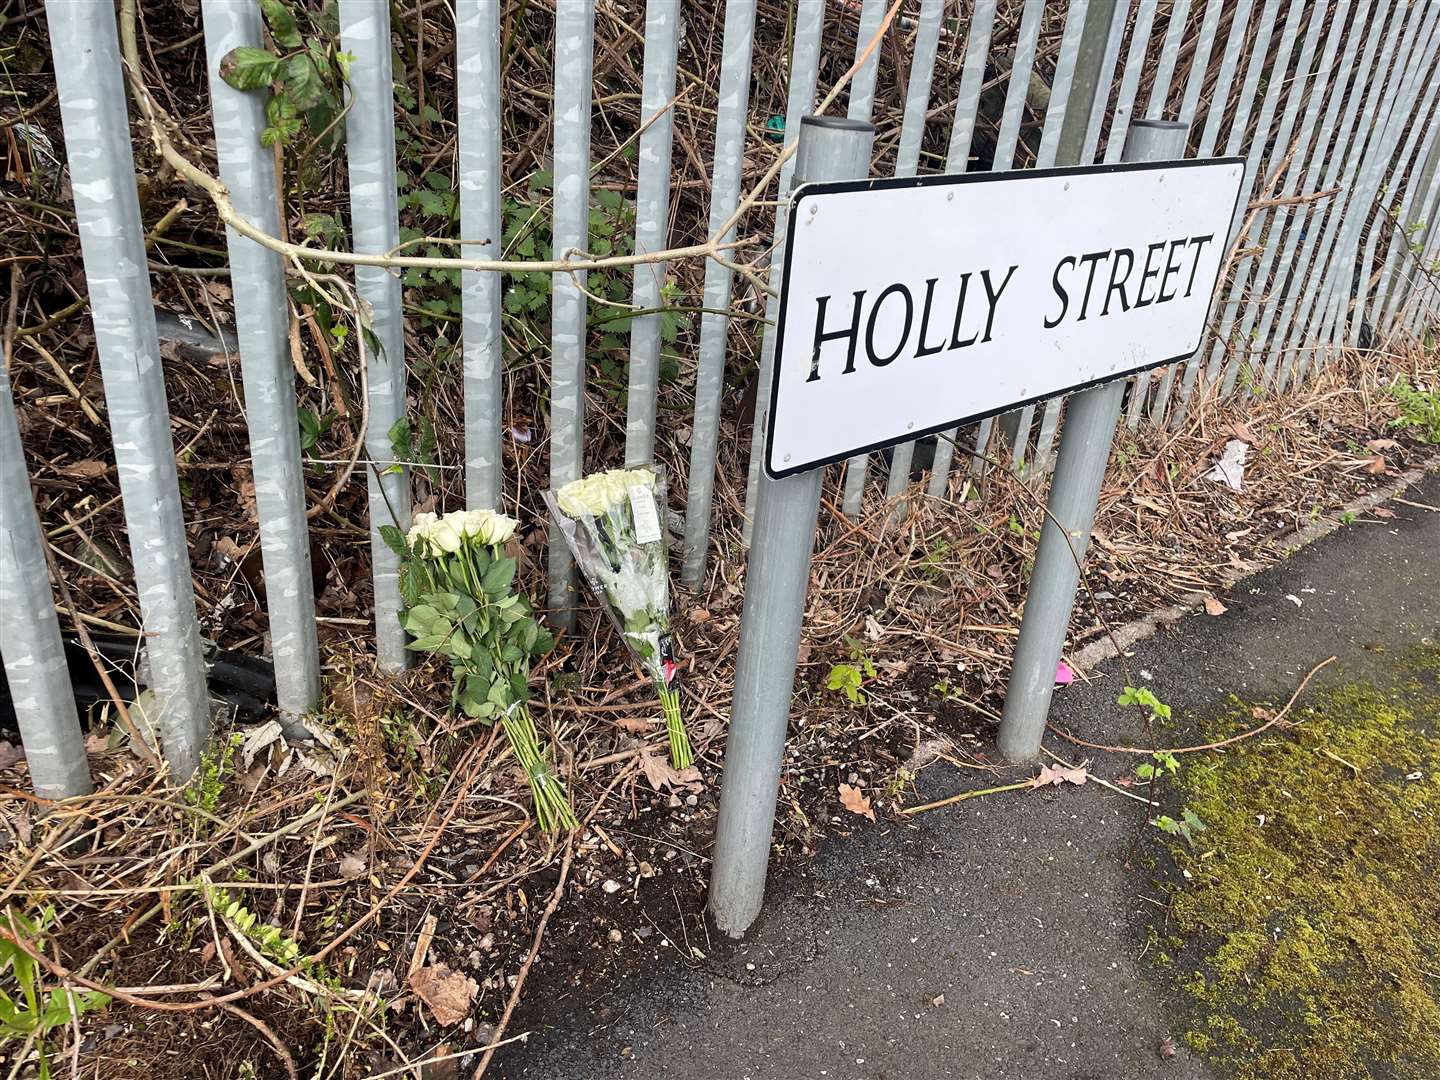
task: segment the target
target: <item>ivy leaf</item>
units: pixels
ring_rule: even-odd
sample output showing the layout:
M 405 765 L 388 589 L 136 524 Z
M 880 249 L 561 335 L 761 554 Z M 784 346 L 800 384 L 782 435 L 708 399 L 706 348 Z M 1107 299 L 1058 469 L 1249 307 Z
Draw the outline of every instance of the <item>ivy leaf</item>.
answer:
M 302 42 L 295 17 L 281 0 L 261 0 L 261 6 L 265 19 L 276 42 L 286 48 L 299 48 Z
M 266 50 L 249 47 L 239 47 L 227 54 L 220 63 L 219 73 L 224 81 L 233 88 L 244 91 L 265 88 L 278 77 L 282 66 L 282 61 Z

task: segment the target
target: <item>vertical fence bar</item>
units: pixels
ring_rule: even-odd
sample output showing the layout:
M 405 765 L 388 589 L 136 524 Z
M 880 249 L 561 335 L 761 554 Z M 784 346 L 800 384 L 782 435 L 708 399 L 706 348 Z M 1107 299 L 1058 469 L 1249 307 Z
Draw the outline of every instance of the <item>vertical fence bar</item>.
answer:
M 1282 195 L 1293 195 L 1321 175 L 1320 162 L 1327 157 L 1333 160 L 1339 157 L 1338 147 L 1333 154 L 1330 149 L 1337 119 L 1359 48 L 1362 26 L 1366 25 L 1370 0 L 1362 0 L 1346 44 L 1346 52 L 1337 62 L 1336 55 L 1349 6 L 1348 0 L 1341 0 L 1334 11 L 1320 66 L 1303 121 L 1300 164 L 1292 166 Z M 1301 204 L 1292 215 L 1284 207 L 1278 208 L 1269 230 L 1270 239 L 1257 281 L 1262 287 L 1271 282 L 1270 271 L 1273 262 L 1274 278 L 1258 311 L 1253 307 L 1247 316 L 1242 338 L 1250 337 L 1250 326 L 1255 328 L 1253 338 L 1266 355 L 1261 380 L 1263 387 L 1282 384 L 1289 359 L 1278 341 L 1272 343 L 1271 334 L 1282 307 L 1289 270 L 1296 265 L 1296 253 L 1302 231 L 1311 232 L 1319 222 L 1318 215 L 1310 220 L 1310 207 Z M 1328 92 L 1328 99 L 1316 133 L 1317 115 Z
M 1412 8 L 1413 15 L 1407 29 L 1408 39 L 1405 48 L 1408 58 L 1395 78 L 1395 90 L 1385 95 L 1380 102 L 1379 115 L 1365 148 L 1360 175 L 1349 203 L 1355 209 L 1348 213 L 1330 263 L 1325 295 L 1312 314 L 1314 338 L 1327 350 L 1335 338 L 1337 324 L 1343 324 L 1354 276 L 1357 247 L 1365 231 L 1376 194 L 1402 135 L 1398 120 L 1399 102 L 1405 101 L 1411 104 L 1434 48 L 1436 17 L 1418 8 Z M 1320 350 L 1313 350 L 1312 361 L 1318 369 L 1326 359 Z
M 1121 160 L 1139 81 L 1149 49 L 1150 35 L 1156 13 L 1157 0 L 1140 0 L 1134 29 L 1108 134 L 1104 162 L 1109 163 Z
M 1071 395 L 1044 522 L 996 742 L 1003 756 L 1014 761 L 1028 761 L 1038 756 L 1055 681 L 1055 676 L 1070 620 L 1125 388 L 1123 378 Z M 1125 161 L 1163 161 L 1184 156 L 1187 124 L 1140 119 L 1128 128 Z
M 1207 158 L 1213 154 L 1235 74 L 1244 49 L 1253 0 L 1241 0 L 1234 11 L 1212 100 L 1207 109 L 1206 121 L 1197 150 L 1197 158 Z M 1193 357 L 1185 363 L 1185 373 L 1178 398 L 1178 404 L 1172 423 L 1177 426 L 1183 420 L 1196 383 L 1205 366 L 1203 362 Z M 1193 101 L 1187 89 L 1187 104 L 1183 111 L 1182 120 L 1189 116 L 1193 124 L 1193 111 L 1198 101 L 1198 87 Z M 1242 90 L 1242 102 L 1253 98 L 1253 89 L 1248 95 Z M 1253 58 L 1251 67 L 1257 69 Z
M 1221 13 L 1224 6 L 1223 0 L 1208 0 L 1203 14 L 1195 52 L 1177 118 L 1193 129 L 1195 118 L 1195 110 L 1208 67 Z M 1177 363 L 1165 367 L 1160 374 L 1160 382 L 1152 401 L 1150 419 L 1152 424 L 1162 423 L 1169 408 L 1174 382 L 1181 365 Z M 1227 86 L 1222 90 L 1217 86 L 1217 101 L 1224 102 Z M 1158 119 L 1164 116 L 1147 108 L 1147 116 Z M 1152 93 L 1151 107 L 1157 105 Z M 1158 106 L 1163 109 L 1163 99 Z
M 1154 119 L 1162 119 L 1168 99 L 1180 50 L 1182 34 L 1188 23 L 1191 0 L 1175 0 L 1171 10 L 1157 65 L 1156 71 L 1144 111 L 1144 117 Z M 1202 40 L 1197 42 L 1197 63 L 1200 58 L 1200 49 L 1208 56 L 1208 42 Z
M 1434 130 L 1426 124 L 1440 82 L 1432 72 L 1419 108 L 1404 113 L 1405 140 L 1394 166 L 1391 184 L 1378 194 L 1382 199 L 1370 229 L 1356 292 L 1349 341 L 1358 345 L 1361 327 L 1368 324 L 1374 337 L 1381 337 L 1385 331 L 1380 322 L 1380 302 L 1390 268 L 1390 252 L 1394 252 L 1395 228 L 1403 230 L 1414 192 L 1411 176 L 1414 162 L 1423 158 L 1428 146 L 1420 139 L 1433 137 Z M 1381 242 L 1385 247 L 1386 256 L 1380 254 Z
M 1006 93 L 991 171 L 1002 171 L 1014 168 L 1022 123 L 1029 94 L 1039 33 L 1045 7 L 1044 0 L 1025 0 L 1017 33 L 1015 51 L 1006 86 Z M 1014 469 L 1022 459 L 1023 443 L 1016 435 L 1022 424 L 1028 430 L 1033 404 L 999 418 L 1011 437 L 1011 465 Z M 985 418 L 977 427 L 975 451 L 970 464 L 971 476 L 982 476 L 986 468 L 986 458 L 995 422 L 993 418 Z
M 1113 84 L 1127 25 L 1130 0 L 1118 0 L 1109 5 L 1111 12 L 1110 29 L 1101 66 L 1099 87 L 1086 128 L 1080 160 L 1080 164 L 1091 164 L 1095 162 L 1098 151 L 1100 134 L 1107 114 L 1111 88 Z
M 1301 77 L 1310 83 L 1306 96 L 1305 109 L 1295 139 L 1295 155 L 1286 171 L 1280 192 L 1282 199 L 1295 196 L 1310 167 L 1311 155 L 1325 153 L 1325 144 L 1318 139 L 1315 132 L 1335 69 L 1335 58 L 1349 12 L 1349 0 L 1340 0 L 1327 19 L 1313 19 L 1306 43 L 1317 34 L 1321 26 L 1329 23 L 1318 69 L 1311 74 L 1309 54 L 1302 54 L 1288 114 L 1298 105 L 1302 90 Z M 1270 211 L 1268 223 L 1263 228 L 1265 244 L 1254 278 L 1254 289 L 1259 295 L 1247 308 L 1241 319 L 1240 340 L 1245 347 L 1252 345 L 1261 352 L 1251 363 L 1253 372 L 1258 366 L 1258 385 L 1267 388 L 1280 354 L 1278 350 L 1267 348 L 1267 335 L 1276 304 L 1271 302 L 1270 279 L 1282 241 L 1298 234 L 1289 228 L 1290 215 L 1287 207 L 1281 206 Z M 1288 149 L 1290 133 L 1287 129 L 1281 141 Z M 1283 274 L 1286 264 L 1283 260 L 1277 269 Z M 1293 241 L 1286 257 L 1293 257 Z M 1261 322 L 1261 315 L 1270 315 Z
M 1423 207 L 1424 192 L 1420 186 L 1428 181 L 1425 165 L 1419 163 L 1428 160 L 1435 145 L 1437 122 L 1425 124 L 1417 117 L 1416 126 L 1424 129 L 1419 151 L 1413 157 L 1418 166 L 1418 172 L 1406 165 L 1412 158 L 1402 158 L 1400 169 L 1404 170 L 1404 187 L 1393 222 L 1385 222 L 1381 241 L 1387 251 L 1377 273 L 1381 274 L 1374 288 L 1370 320 L 1377 336 L 1385 333 L 1394 308 L 1391 293 L 1396 290 L 1396 275 L 1410 250 L 1412 228 L 1418 219 L 1412 218 L 1412 209 L 1419 198 Z
M 147 268 L 115 20 L 107 5 L 56 3 L 46 8 L 83 262 L 134 572 L 157 716 L 145 718 L 155 727 L 174 778 L 182 783 L 194 773 L 210 730 L 210 712 L 166 395 Z
M 754 540 L 747 575 L 732 713 L 727 739 L 708 902 L 709 910 L 720 930 L 739 937 L 757 916 L 762 902 L 790 708 L 824 469 L 817 469 L 776 481 L 762 476 L 757 497 Z M 801 129 L 797 173 L 807 181 L 849 180 L 867 174 L 873 130 L 868 124 L 846 119 L 807 116 Z
M 1266 89 L 1247 157 L 1245 177 L 1241 189 L 1242 194 L 1226 238 L 1227 252 L 1233 245 L 1244 220 L 1254 190 L 1258 169 L 1270 145 L 1269 129 L 1282 89 L 1287 85 L 1285 75 L 1294 42 L 1296 26 L 1304 7 L 1302 2 L 1291 4 L 1282 32 L 1275 62 L 1269 69 Z M 1276 3 L 1270 0 L 1262 13 L 1261 23 L 1242 93 L 1241 105 L 1247 121 L 1261 73 L 1268 58 L 1268 48 L 1276 17 Z M 1212 313 L 1212 318 L 1219 318 L 1222 324 L 1214 337 L 1207 375 L 1212 381 L 1219 376 L 1235 314 L 1237 298 L 1234 287 L 1218 313 Z M 1238 110 L 1227 143 L 1238 147 L 1243 146 L 1247 131 Z M 1233 279 L 1238 288 L 1239 273 Z
M 1338 178 L 1342 189 L 1331 206 L 1312 262 L 1306 265 L 1303 280 L 1306 285 L 1287 333 L 1285 348 L 1300 357 L 1295 378 L 1302 378 L 1316 360 L 1315 350 L 1307 345 L 1314 316 L 1328 301 L 1328 291 L 1335 267 L 1337 246 L 1347 231 L 1350 217 L 1348 208 L 1362 180 L 1369 156 L 1366 152 L 1372 139 L 1379 139 L 1380 111 L 1386 88 L 1392 85 L 1398 88 L 1405 80 L 1420 19 L 1406 19 L 1405 9 L 1397 6 L 1391 14 L 1384 44 L 1381 49 L 1375 78 L 1370 79 L 1366 71 L 1359 81 L 1367 87 L 1355 133 L 1349 138 Z
M 456 6 L 456 60 L 457 156 L 460 226 L 462 258 L 499 259 L 503 253 L 501 201 L 502 197 L 500 12 L 501 0 L 476 0 Z M 501 504 L 504 485 L 502 429 L 504 420 L 502 302 L 503 279 L 501 274 L 466 270 L 461 273 L 462 314 L 461 335 L 464 393 L 466 506 L 471 509 L 495 509 Z
M 398 277 L 383 267 L 355 267 L 356 293 L 369 310 L 372 335 L 358 334 L 364 358 L 368 390 L 369 419 L 365 435 L 377 657 L 382 671 L 402 671 L 408 663 L 405 635 L 399 619 L 403 604 L 399 589 L 399 558 L 382 540 L 379 527 L 390 524 L 406 532 L 412 515 L 408 464 L 397 461 L 390 430 L 405 417 L 406 372 L 401 284 Z M 375 255 L 388 254 L 399 242 L 394 136 L 392 52 L 388 3 L 383 0 L 343 0 L 339 7 L 342 47 L 354 56 L 348 80 L 350 107 L 346 120 L 352 238 L 356 252 Z
M 776 290 L 767 297 L 765 330 L 761 337 L 760 358 L 755 384 L 755 403 L 747 474 L 744 521 L 742 527 L 742 541 L 748 545 L 750 541 L 759 482 L 761 477 L 764 439 L 769 403 L 775 343 L 774 329 L 778 315 L 778 283 L 784 259 L 784 240 L 788 215 L 787 202 L 794 173 L 795 159 L 793 155 L 782 166 L 778 181 L 775 241 L 769 272 L 769 283 Z M 784 147 L 788 148 L 797 141 L 802 119 L 814 108 L 826 0 L 797 0 L 788 90 Z
M 877 46 L 858 69 L 851 83 L 846 115 L 849 119 L 861 122 L 869 122 L 873 109 L 874 93 L 881 51 Z M 868 467 L 868 454 L 851 457 L 845 465 L 842 510 L 848 517 L 861 514 Z M 885 0 L 864 0 L 860 16 L 855 55 L 857 62 L 880 27 L 886 5 Z
M 941 22 L 944 11 L 944 0 L 922 0 L 910 72 L 895 173 L 896 177 L 914 177 L 917 171 L 941 30 Z M 892 505 L 890 521 L 898 520 L 904 509 L 898 501 L 908 488 L 915 442 L 898 443 L 892 450 L 885 492 L 886 502 Z
M 46 542 L 34 507 L 10 385 L 8 356 L 0 368 L 0 650 L 35 794 L 44 799 L 62 799 L 91 792 L 92 784 L 51 588 L 44 546 Z
M 554 188 L 552 246 L 556 258 L 563 258 L 568 250 L 588 248 L 590 128 L 595 0 L 567 0 L 556 7 L 554 65 Z M 558 272 L 552 275 L 552 353 L 550 478 L 553 489 L 580 478 L 583 470 L 583 437 L 587 304 L 581 288 L 586 275 Z M 552 621 L 563 630 L 574 626 L 574 575 L 570 553 L 557 524 L 551 522 L 549 545 L 549 606 Z
M 669 105 L 675 91 L 680 15 L 678 6 L 665 0 L 647 0 L 641 111 L 642 131 L 639 138 L 634 252 L 639 256 L 664 250 L 667 244 L 674 115 Z M 667 263 L 636 264 L 633 275 L 632 304 L 640 312 L 630 320 L 630 363 L 626 419 L 626 466 L 637 467 L 653 460 L 663 319 L 657 309 L 662 305 Z
M 243 384 L 279 712 L 293 726 L 318 704 L 320 689 L 318 642 L 293 368 L 288 349 L 288 300 L 281 256 L 227 228 L 227 244 L 234 288 L 235 321 Z M 222 60 L 235 48 L 262 46 L 261 10 L 246 0 L 203 0 L 202 9 L 219 173 L 239 213 L 272 237 L 281 234 L 274 154 L 259 141 L 266 122 L 260 95 L 233 89 L 218 74 Z
M 968 170 L 969 157 L 997 5 L 996 0 L 977 0 L 970 22 L 960 84 L 958 88 L 945 172 L 949 174 L 962 174 Z M 927 492 L 933 498 L 942 498 L 947 494 L 953 455 L 953 441 L 958 433 L 958 427 L 946 430 L 937 441 Z
M 703 578 L 707 551 L 729 324 L 728 310 L 732 294 L 733 274 L 731 268 L 712 259 L 705 264 L 704 295 L 696 380 L 696 400 L 691 448 L 681 578 L 685 584 L 696 588 Z M 732 0 L 726 5 L 708 232 L 712 235 L 733 215 L 740 196 L 755 16 L 755 0 Z M 733 225 L 720 240 L 727 243 L 736 235 Z
M 1440 198 L 1440 172 L 1435 169 L 1440 151 L 1440 139 L 1436 139 L 1436 129 L 1440 129 L 1440 113 L 1432 118 L 1431 127 L 1429 160 L 1417 179 L 1416 188 L 1421 208 L 1403 234 L 1411 255 L 1423 273 L 1429 265 L 1427 254 L 1432 243 L 1435 220 L 1435 204 Z M 1408 324 L 1413 321 L 1414 308 L 1410 306 L 1413 301 L 1420 301 L 1428 282 L 1417 281 L 1412 274 L 1402 273 L 1402 279 L 1390 297 L 1385 318 L 1388 323 L 1396 323 L 1408 329 Z
M 1353 309 L 1347 333 L 1341 337 L 1352 346 L 1358 346 L 1362 328 L 1371 314 L 1372 268 L 1376 266 L 1376 252 L 1382 235 L 1388 242 L 1392 235 L 1391 224 L 1388 220 L 1387 208 L 1391 200 L 1387 198 L 1377 209 L 1371 221 L 1363 256 L 1359 264 L 1360 272 L 1355 281 L 1355 299 L 1348 304 L 1342 303 L 1340 308 L 1342 329 L 1347 309 Z M 1404 132 L 1404 141 L 1397 158 L 1393 158 L 1397 174 L 1402 182 L 1409 163 L 1414 156 L 1418 140 L 1425 131 L 1423 120 L 1430 110 L 1440 85 L 1431 69 L 1424 81 L 1422 97 L 1417 107 L 1414 101 L 1401 103 L 1393 115 L 1397 134 Z M 1361 206 L 1370 207 L 1380 195 L 1379 183 L 1385 174 L 1382 168 L 1373 195 Z M 1371 331 L 1378 335 L 1382 329 L 1371 322 Z
M 1383 77 L 1372 82 L 1370 76 L 1384 31 L 1389 30 L 1383 52 L 1387 62 L 1402 19 L 1389 19 L 1391 0 L 1378 0 L 1379 6 L 1372 15 L 1369 9 L 1370 0 L 1366 0 L 1355 18 L 1356 35 L 1360 26 L 1368 26 L 1363 49 L 1350 92 L 1347 96 L 1336 142 L 1318 186 L 1321 191 L 1349 187 L 1355 147 L 1362 138 L 1356 127 L 1363 106 L 1381 92 Z M 1313 261 L 1322 236 L 1329 238 L 1340 214 L 1336 207 L 1341 196 L 1334 196 L 1311 215 L 1288 291 L 1275 326 L 1281 351 L 1291 359 L 1281 369 L 1276 388 L 1283 391 L 1291 378 L 1297 378 L 1306 365 L 1294 337 L 1296 310 L 1303 297 L 1319 292 L 1323 286 L 1322 275 L 1312 275 Z

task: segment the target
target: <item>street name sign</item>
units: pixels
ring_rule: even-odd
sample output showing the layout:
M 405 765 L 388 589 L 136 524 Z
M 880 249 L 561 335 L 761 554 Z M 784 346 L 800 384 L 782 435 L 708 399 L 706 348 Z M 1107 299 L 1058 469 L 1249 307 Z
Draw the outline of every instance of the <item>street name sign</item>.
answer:
M 792 197 L 765 454 L 766 472 L 777 479 L 1094 384 L 1184 359 L 1194 353 L 1201 341 L 1244 176 L 1244 159 L 1230 158 L 805 185 Z

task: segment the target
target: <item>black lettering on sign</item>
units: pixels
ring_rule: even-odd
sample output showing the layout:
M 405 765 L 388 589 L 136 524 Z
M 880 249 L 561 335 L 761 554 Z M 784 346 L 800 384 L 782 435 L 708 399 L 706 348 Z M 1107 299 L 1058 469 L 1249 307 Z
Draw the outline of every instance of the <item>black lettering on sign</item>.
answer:
M 1081 256 L 1078 261 L 1082 264 L 1089 263 L 1089 269 L 1080 314 L 1077 321 L 1083 321 L 1087 318 L 1088 308 L 1097 267 L 1100 260 L 1107 259 L 1112 252 L 1106 251 L 1087 253 Z
M 852 373 L 855 369 L 855 358 L 862 306 L 865 290 L 854 291 L 854 301 L 850 324 L 846 329 L 825 331 L 825 316 L 830 296 L 817 297 L 817 309 L 811 367 L 807 382 L 819 381 L 820 376 L 818 368 L 822 346 L 827 342 L 835 340 L 848 340 L 847 358 L 844 373 Z
M 1139 308 L 1155 303 L 1155 298 L 1145 298 L 1146 286 L 1149 281 L 1159 276 L 1161 266 L 1157 265 L 1152 268 L 1152 262 L 1156 253 L 1163 250 L 1166 246 L 1166 241 L 1147 245 L 1146 257 L 1138 285 L 1134 307 Z
M 1126 248 L 1119 248 L 1114 250 L 1114 259 L 1111 265 L 1105 301 L 1100 313 L 1102 317 L 1109 313 L 1111 299 L 1115 292 L 1120 292 L 1121 311 L 1128 311 L 1130 307 L 1125 287 L 1135 262 L 1133 250 Z M 1126 269 L 1117 281 L 1117 272 L 1122 254 L 1126 261 Z
M 935 287 L 939 280 L 938 278 L 928 278 L 926 282 L 926 290 L 916 352 L 916 358 L 942 352 L 946 347 L 945 339 L 943 333 L 938 343 L 932 346 L 926 345 L 926 338 L 929 325 Z
M 987 295 L 989 306 L 984 334 L 982 341 L 989 342 L 992 336 L 992 330 L 999 298 L 1018 268 L 1018 265 L 1011 265 L 1008 270 L 998 289 L 992 289 L 990 274 L 988 269 L 982 271 L 982 279 Z
M 1162 303 L 1173 299 L 1176 294 L 1173 290 L 1167 294 L 1167 286 L 1172 274 L 1178 272 L 1181 265 L 1175 261 L 1176 254 L 1184 249 L 1189 241 L 1185 239 L 1170 241 L 1164 267 L 1164 272 L 1160 279 L 1157 303 Z
M 895 360 L 904 349 L 910 333 L 913 320 L 913 299 L 907 287 L 902 283 L 897 282 L 885 288 L 876 299 L 871 311 L 865 338 L 867 357 L 872 365 L 882 367 L 886 366 Z M 893 351 L 887 355 L 882 357 L 876 352 L 875 335 L 877 321 L 885 301 L 892 295 L 903 296 L 905 313 L 903 329 Z
M 1189 238 L 1188 244 L 1195 245 L 1195 256 L 1185 294 L 1187 298 L 1191 295 L 1195 282 L 1196 273 L 1201 252 L 1205 244 L 1213 240 L 1213 234 Z
M 1054 319 L 1045 318 L 1044 325 L 1046 329 L 1053 329 L 1063 321 L 1068 310 L 1069 298 L 1068 293 L 1060 282 L 1061 269 L 1068 264 L 1073 268 L 1077 262 L 1074 256 L 1066 256 L 1057 263 L 1052 278 L 1053 289 L 1062 304 L 1059 313 Z
M 961 275 L 959 293 L 950 343 L 950 349 L 956 349 L 971 346 L 978 340 L 978 333 L 962 341 L 959 337 L 971 272 L 966 272 Z

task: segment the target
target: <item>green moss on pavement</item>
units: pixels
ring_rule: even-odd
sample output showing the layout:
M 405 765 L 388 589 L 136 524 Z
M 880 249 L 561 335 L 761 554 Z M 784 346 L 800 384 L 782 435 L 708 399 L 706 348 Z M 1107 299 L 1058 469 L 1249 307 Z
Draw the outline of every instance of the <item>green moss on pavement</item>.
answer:
M 1390 686 L 1356 684 L 1325 691 L 1292 715 L 1298 726 L 1248 739 L 1221 753 L 1188 757 L 1179 776 L 1177 797 L 1207 824 L 1193 847 L 1177 841 L 1169 849 L 1179 872 L 1170 882 L 1170 917 L 1159 930 L 1172 960 L 1159 968 L 1176 982 L 1184 1016 L 1183 1042 L 1228 1075 L 1247 1080 L 1345 1080 L 1364 1077 L 1440 1078 L 1440 665 L 1440 649 L 1428 648 L 1405 659 Z M 1254 724 L 1248 708 L 1216 729 L 1220 738 Z

